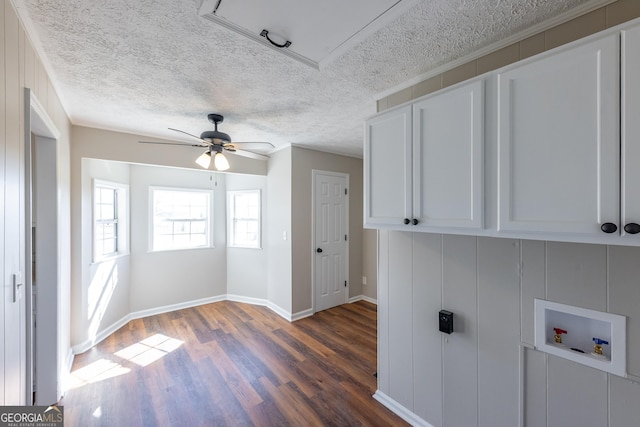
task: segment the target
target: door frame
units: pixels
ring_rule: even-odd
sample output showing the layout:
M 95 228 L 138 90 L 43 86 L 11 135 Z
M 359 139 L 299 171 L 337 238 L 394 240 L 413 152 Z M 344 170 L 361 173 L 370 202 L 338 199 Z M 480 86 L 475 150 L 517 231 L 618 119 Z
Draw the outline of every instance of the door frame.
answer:
M 311 294 L 312 298 L 312 307 L 313 313 L 317 313 L 316 298 L 316 292 L 318 284 L 316 282 L 316 264 L 315 257 L 317 245 L 316 238 L 316 187 L 316 180 L 319 175 L 330 175 L 345 178 L 345 188 L 347 189 L 345 223 L 345 232 L 348 237 L 346 244 L 345 265 L 346 270 L 345 275 L 348 285 L 346 289 L 344 304 L 349 301 L 349 291 L 350 287 L 349 272 L 350 268 L 349 255 L 350 250 L 349 213 L 350 177 L 349 173 L 312 169 L 312 226 L 312 235 L 311 258 L 312 260 L 311 264 L 312 280 L 311 279 L 312 290 Z
M 33 276 L 32 272 L 33 260 L 32 251 L 34 246 L 32 231 L 34 213 L 33 192 L 33 178 L 32 163 L 33 159 L 32 144 L 32 136 L 53 140 L 55 151 L 57 149 L 60 132 L 30 88 L 24 88 L 24 94 L 25 170 L 25 258 L 26 334 L 26 401 L 30 404 L 50 404 L 55 402 L 34 402 L 34 378 L 39 390 L 41 386 L 54 389 L 43 394 L 57 393 L 56 401 L 61 395 L 61 387 L 58 334 L 59 322 L 58 318 L 60 302 L 57 297 L 54 310 L 46 311 L 39 309 L 39 317 L 44 313 L 47 317 L 37 319 L 42 332 L 42 325 L 48 325 L 55 330 L 54 338 L 55 342 L 54 348 L 50 347 L 49 343 L 43 341 L 46 337 L 41 333 L 36 335 L 33 326 Z M 59 298 L 60 293 L 59 268 L 60 260 L 58 232 L 59 206 L 55 196 L 55 229 L 51 233 L 56 236 L 56 240 L 52 246 L 52 253 L 46 255 L 52 257 L 55 267 L 55 293 Z M 55 374 L 55 381 L 50 384 L 40 384 L 44 381 L 34 376 L 34 368 L 39 356 L 35 352 L 37 348 L 48 348 L 47 352 L 40 351 L 41 356 L 48 354 L 46 365 Z M 50 166 L 57 175 L 58 169 L 57 156 L 52 156 Z M 59 187 L 56 176 L 55 187 Z

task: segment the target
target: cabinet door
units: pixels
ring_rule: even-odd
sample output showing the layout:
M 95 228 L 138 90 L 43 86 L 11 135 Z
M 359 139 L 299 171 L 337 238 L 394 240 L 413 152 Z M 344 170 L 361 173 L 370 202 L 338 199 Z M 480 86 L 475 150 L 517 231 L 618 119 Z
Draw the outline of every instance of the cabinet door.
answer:
M 498 163 L 499 206 L 498 229 L 531 232 L 602 234 L 601 225 L 609 221 L 619 229 L 619 35 L 611 36 L 557 50 L 550 54 L 521 63 L 498 74 Z
M 621 216 L 622 232 L 626 239 L 640 239 L 640 233 L 633 234 L 633 224 L 640 224 L 640 170 L 638 166 L 640 162 L 640 81 L 638 77 L 638 70 L 640 70 L 640 25 L 622 32 L 622 116 L 621 120 L 622 128 L 622 139 L 621 204 L 622 209 Z M 625 232 L 626 227 L 630 231 L 630 233 Z
M 411 193 L 412 189 L 411 174 L 411 105 L 380 114 L 368 120 L 366 124 L 364 155 L 364 175 L 365 197 L 364 204 L 365 214 L 364 223 L 366 227 L 389 226 L 402 226 L 405 218 L 410 218 L 411 212 Z
M 484 117 L 483 80 L 471 82 L 420 101 L 414 105 L 413 113 L 414 135 L 413 163 L 414 180 L 413 217 L 419 219 L 418 227 L 437 227 L 478 229 L 482 228 L 483 199 L 483 124 Z

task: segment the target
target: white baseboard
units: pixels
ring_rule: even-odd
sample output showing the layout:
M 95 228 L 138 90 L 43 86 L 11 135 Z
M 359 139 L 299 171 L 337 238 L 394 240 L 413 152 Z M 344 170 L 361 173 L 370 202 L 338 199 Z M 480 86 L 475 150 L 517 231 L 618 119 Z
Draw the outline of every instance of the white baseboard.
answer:
M 227 294 L 224 299 L 230 301 L 245 303 L 262 306 L 268 306 L 268 302 L 266 299 L 262 299 L 232 294 Z
M 74 360 L 75 355 L 74 354 L 72 348 L 69 348 L 65 358 L 65 369 L 62 373 L 61 390 L 61 397 L 62 399 L 65 395 L 68 388 L 68 378 L 72 370 L 72 367 Z
M 98 332 L 96 336 L 72 347 L 71 350 L 72 357 L 71 362 L 73 361 L 73 355 L 79 354 L 88 350 L 109 336 L 132 320 L 133 320 L 183 309 L 226 300 L 264 306 L 270 309 L 280 316 L 290 322 L 313 315 L 313 310 L 306 310 L 293 315 L 280 307 L 264 299 L 261 299 L 230 294 L 212 297 L 209 297 L 170 305 L 137 311 L 129 314 Z
M 99 331 L 95 336 L 79 344 L 75 345 L 71 348 L 71 364 L 74 355 L 82 353 L 88 350 L 128 323 L 133 320 L 183 309 L 226 300 L 264 306 L 270 309 L 289 322 L 293 322 L 314 315 L 313 309 L 306 309 L 293 314 L 268 300 L 231 294 L 223 295 L 178 303 L 165 306 L 142 310 L 130 313 L 119 320 Z M 356 297 L 350 298 L 349 302 L 352 303 L 360 300 L 364 300 L 377 305 L 377 300 L 361 295 Z
M 83 353 L 91 348 L 128 323 L 132 318 L 130 313 L 119 320 L 112 324 L 108 326 L 104 329 L 99 331 L 93 338 L 88 339 L 81 343 L 72 346 L 72 351 L 74 355 Z
M 69 348 L 67 353 L 66 358 L 65 364 L 67 371 L 65 372 L 70 372 L 73 364 L 75 355 L 74 354 L 71 348 Z
M 293 319 L 293 318 L 292 314 L 288 311 L 273 303 L 267 300 L 265 306 L 286 320 L 292 323 Z
M 193 307 L 226 300 L 226 295 L 210 297 L 178 303 L 165 306 L 142 310 L 134 312 L 129 315 L 130 320 L 138 319 L 151 316 Z
M 352 303 L 363 300 L 370 303 L 377 305 L 377 300 L 367 296 L 363 295 L 357 295 L 359 296 L 352 297 L 349 299 L 349 303 Z
M 220 296 L 210 297 L 189 301 L 133 312 L 126 315 L 119 320 L 99 331 L 96 336 L 72 347 L 73 354 L 79 354 L 88 350 L 128 323 L 133 320 L 183 309 L 225 300 L 227 296 L 224 295 Z
M 314 313 L 313 309 L 308 309 L 293 314 L 291 320 L 291 321 L 295 321 L 299 320 L 303 318 L 312 316 Z
M 373 398 L 375 399 L 393 412 L 407 422 L 413 426 L 426 427 L 435 427 L 424 420 L 379 390 L 374 393 Z
M 279 306 L 265 299 L 261 299 L 230 294 L 227 294 L 225 299 L 231 301 L 246 303 L 256 305 L 264 306 L 268 308 L 286 320 L 292 322 L 300 319 L 306 317 L 313 315 L 313 310 L 311 309 L 300 312 L 293 314 L 285 310 Z

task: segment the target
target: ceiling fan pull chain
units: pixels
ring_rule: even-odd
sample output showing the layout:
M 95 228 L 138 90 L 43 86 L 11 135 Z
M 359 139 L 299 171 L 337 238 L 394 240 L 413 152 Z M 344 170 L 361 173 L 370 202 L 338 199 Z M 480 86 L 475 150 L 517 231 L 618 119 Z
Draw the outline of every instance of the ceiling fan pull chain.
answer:
M 264 29 L 260 32 L 260 36 L 264 37 L 273 45 L 279 48 L 287 48 L 291 46 L 291 42 L 287 40 L 284 44 L 279 44 L 275 42 L 270 38 L 268 34 L 268 30 Z

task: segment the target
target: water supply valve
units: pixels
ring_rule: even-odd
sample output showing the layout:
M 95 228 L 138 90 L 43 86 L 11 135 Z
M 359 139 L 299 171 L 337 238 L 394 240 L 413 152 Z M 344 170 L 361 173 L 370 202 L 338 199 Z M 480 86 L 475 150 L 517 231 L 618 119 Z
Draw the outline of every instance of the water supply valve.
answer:
M 594 354 L 599 355 L 603 355 L 603 349 L 602 345 L 609 345 L 608 341 L 595 337 L 592 339 L 595 344 L 594 345 Z
M 555 332 L 554 339 L 556 343 L 562 343 L 562 334 L 567 334 L 567 331 L 563 329 L 559 328 L 553 328 L 554 332 Z

